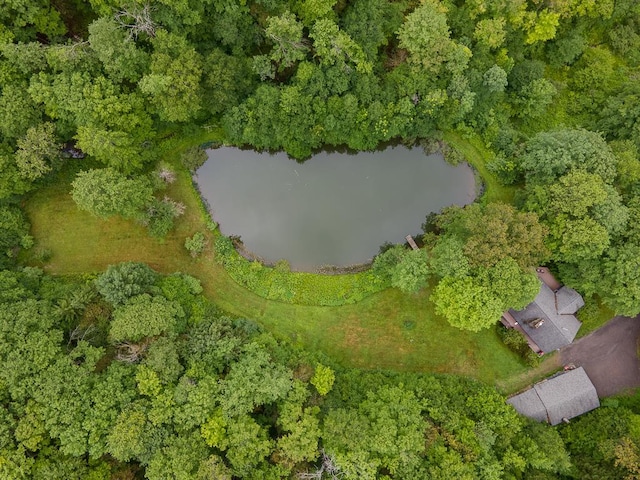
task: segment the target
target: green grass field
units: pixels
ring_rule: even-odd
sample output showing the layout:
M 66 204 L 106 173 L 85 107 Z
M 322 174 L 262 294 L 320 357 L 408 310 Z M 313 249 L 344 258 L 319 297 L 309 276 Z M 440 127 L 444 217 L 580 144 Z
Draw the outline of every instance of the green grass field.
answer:
M 101 220 L 77 209 L 69 194 L 70 175 L 62 175 L 58 182 L 37 191 L 26 200 L 25 208 L 31 221 L 36 247 L 31 251 L 48 250 L 52 255 L 43 268 L 51 274 L 75 274 L 99 272 L 111 264 L 129 260 L 144 262 L 163 273 L 182 271 L 200 279 L 208 297 L 232 314 L 257 320 L 276 335 L 309 348 L 320 350 L 342 364 L 370 369 L 382 368 L 409 371 L 452 373 L 470 376 L 489 383 L 495 383 L 524 373 L 528 368 L 504 346 L 493 329 L 476 334 L 458 330 L 436 315 L 428 298 L 430 292 L 428 288 L 415 295 L 404 294 L 393 288 L 373 295 L 356 304 L 337 307 L 301 306 L 266 300 L 239 286 L 213 258 L 211 248 L 197 260 L 190 257 L 184 246 L 184 239 L 197 231 L 205 232 L 206 215 L 187 171 L 179 170 L 178 180 L 168 188 L 167 194 L 187 205 L 186 213 L 178 221 L 175 229 L 163 240 L 151 238 L 143 227 L 119 218 Z M 33 256 L 28 262 L 38 264 Z M 208 233 L 211 246 L 212 234 Z

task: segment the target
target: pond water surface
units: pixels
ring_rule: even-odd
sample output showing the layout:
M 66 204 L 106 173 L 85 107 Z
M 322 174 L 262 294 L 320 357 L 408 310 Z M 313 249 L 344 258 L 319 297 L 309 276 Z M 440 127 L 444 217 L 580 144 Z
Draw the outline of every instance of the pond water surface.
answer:
M 288 158 L 285 153 L 270 154 L 228 147 L 208 150 L 208 160 L 197 172 L 197 183 L 223 233 L 240 236 L 246 248 L 270 263 L 285 258 L 296 270 L 309 270 L 326 265 L 344 266 L 366 262 L 374 256 L 384 242 L 403 243 L 407 234 L 418 234 L 427 214 L 453 204 L 464 205 L 472 202 L 476 196 L 474 175 L 471 168 L 465 164 L 454 167 L 446 163 L 441 154 L 425 155 L 421 149 L 396 146 L 381 151 L 352 153 L 321 152 L 302 164 Z

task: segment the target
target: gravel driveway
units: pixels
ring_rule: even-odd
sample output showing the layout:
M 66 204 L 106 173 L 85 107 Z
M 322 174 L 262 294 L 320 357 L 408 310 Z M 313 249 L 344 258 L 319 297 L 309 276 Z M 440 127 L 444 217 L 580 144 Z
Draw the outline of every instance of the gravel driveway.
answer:
M 610 396 L 628 389 L 640 386 L 640 362 L 638 358 L 638 339 L 640 335 L 640 316 L 635 318 L 617 317 L 609 321 L 606 325 L 583 338 L 560 350 L 560 358 L 563 365 L 573 363 L 576 367 L 582 366 L 594 384 L 599 397 Z

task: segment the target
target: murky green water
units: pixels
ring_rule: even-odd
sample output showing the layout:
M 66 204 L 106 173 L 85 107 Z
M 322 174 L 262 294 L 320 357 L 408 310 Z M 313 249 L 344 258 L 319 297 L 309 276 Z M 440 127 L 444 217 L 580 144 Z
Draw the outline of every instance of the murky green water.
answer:
M 214 217 L 225 235 L 239 235 L 247 248 L 267 261 L 288 260 L 294 269 L 310 269 L 324 265 L 348 265 L 366 262 L 374 256 L 385 241 L 401 244 L 407 234 L 417 234 L 428 213 L 453 204 L 463 205 L 472 202 L 476 196 L 473 172 L 467 164 L 451 167 L 439 154 L 426 156 L 421 149 L 396 146 L 381 151 L 352 154 L 323 152 L 300 164 L 288 158 L 285 153 L 271 154 L 225 147 L 208 151 L 209 159 L 197 172 L 197 181 L 203 196 L 210 204 Z

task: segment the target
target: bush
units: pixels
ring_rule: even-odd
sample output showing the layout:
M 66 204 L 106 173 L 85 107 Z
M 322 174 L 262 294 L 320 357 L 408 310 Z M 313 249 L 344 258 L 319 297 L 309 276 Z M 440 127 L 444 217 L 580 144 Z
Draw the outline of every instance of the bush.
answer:
M 184 212 L 185 207 L 182 203 L 174 201 L 168 197 L 164 197 L 162 200 L 154 199 L 147 209 L 145 216 L 142 221 L 148 228 L 151 235 L 155 237 L 164 238 L 173 227 L 175 218 L 181 216 Z
M 21 248 L 30 248 L 33 244 L 33 239 L 29 234 L 29 230 L 30 226 L 22 212 L 18 207 L 8 206 L 0 206 L 0 268 L 5 268 L 13 264 L 17 251 Z
M 115 306 L 125 303 L 130 297 L 150 291 L 157 279 L 157 274 L 149 267 L 146 264 L 133 262 L 124 262 L 119 264 L 109 266 L 106 271 L 97 278 L 95 283 L 98 291 L 108 302 Z
M 196 232 L 192 237 L 187 237 L 185 241 L 185 248 L 190 252 L 191 256 L 195 258 L 201 254 L 204 250 L 206 246 L 207 242 L 206 238 L 204 234 L 200 232 Z
M 370 270 L 354 274 L 338 275 L 321 275 L 302 272 L 286 272 L 286 263 L 280 261 L 276 268 L 267 267 L 256 261 L 250 261 L 241 256 L 235 249 L 232 242 L 228 237 L 218 236 L 214 243 L 216 262 L 223 264 L 232 279 L 261 297 L 282 302 L 309 305 L 335 306 L 355 303 L 374 293 L 380 291 L 389 286 L 389 280 L 384 280 Z
M 87 170 L 78 174 L 72 184 L 71 196 L 80 209 L 85 210 L 101 218 L 107 218 L 114 215 L 120 215 L 126 218 L 136 218 L 152 199 L 152 187 L 150 181 L 145 177 L 130 178 L 111 168 Z
M 540 356 L 531 349 L 523 335 L 519 331 L 510 328 L 506 328 L 502 325 L 497 325 L 498 333 L 504 344 L 511 350 L 518 355 L 531 367 L 537 367 L 541 361 Z
M 192 172 L 194 172 L 199 168 L 207 161 L 208 157 L 206 151 L 199 147 L 192 147 L 187 150 L 183 152 L 180 158 L 181 162 L 185 168 Z

